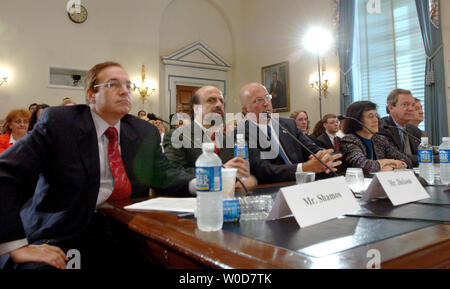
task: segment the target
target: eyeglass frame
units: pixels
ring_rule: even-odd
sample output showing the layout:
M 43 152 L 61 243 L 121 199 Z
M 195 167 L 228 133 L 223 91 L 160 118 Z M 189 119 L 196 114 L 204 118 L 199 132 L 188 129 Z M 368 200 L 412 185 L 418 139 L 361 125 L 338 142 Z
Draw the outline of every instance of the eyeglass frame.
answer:
M 109 89 L 119 89 L 119 87 L 115 88 L 116 87 L 112 84 L 120 84 L 120 88 L 121 87 L 125 84 L 125 86 L 126 88 L 129 92 L 134 91 L 138 88 L 137 87 L 133 82 L 129 81 L 121 82 L 117 80 L 109 80 L 109 81 L 99 84 L 93 86 L 95 89 L 99 87 L 106 87 Z M 126 85 L 131 83 L 132 87 L 128 88 Z M 111 83 L 111 82 L 115 82 L 116 83 Z
M 261 101 L 268 102 L 266 101 L 272 100 L 272 96 L 271 94 L 268 94 L 264 95 L 264 100 L 261 98 L 257 98 L 251 103 L 255 104 L 259 104 Z

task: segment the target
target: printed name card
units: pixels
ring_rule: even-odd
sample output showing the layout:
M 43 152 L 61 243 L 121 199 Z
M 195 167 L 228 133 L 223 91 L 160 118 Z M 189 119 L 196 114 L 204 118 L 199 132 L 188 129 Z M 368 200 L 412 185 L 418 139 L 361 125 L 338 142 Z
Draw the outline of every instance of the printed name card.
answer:
M 429 194 L 426 191 L 415 176 L 413 171 L 396 171 L 392 172 L 382 172 L 376 173 L 366 192 L 365 192 L 360 200 L 366 202 L 372 199 L 387 196 L 390 200 L 394 207 L 395 206 L 428 198 L 430 198 Z
M 358 211 L 360 207 L 353 195 L 346 182 L 344 177 L 338 177 L 329 179 L 282 188 L 278 194 L 267 220 L 274 220 L 288 215 L 293 214 L 300 227 L 305 227 L 335 218 L 342 215 Z

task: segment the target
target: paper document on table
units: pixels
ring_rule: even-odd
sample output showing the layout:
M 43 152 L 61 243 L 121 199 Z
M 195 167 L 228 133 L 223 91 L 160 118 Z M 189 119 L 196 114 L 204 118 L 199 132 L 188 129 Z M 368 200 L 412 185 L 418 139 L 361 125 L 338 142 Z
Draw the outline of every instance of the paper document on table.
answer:
M 187 212 L 194 213 L 196 206 L 196 198 L 169 198 L 159 197 L 161 198 L 156 198 L 137 203 L 129 206 L 123 208 L 127 210 L 148 211 L 155 210 L 159 211 L 182 212 Z

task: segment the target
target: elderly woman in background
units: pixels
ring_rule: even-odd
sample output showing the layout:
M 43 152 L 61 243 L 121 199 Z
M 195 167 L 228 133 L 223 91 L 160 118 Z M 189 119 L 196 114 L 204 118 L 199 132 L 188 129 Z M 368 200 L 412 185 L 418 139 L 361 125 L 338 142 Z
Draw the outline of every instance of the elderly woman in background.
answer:
M 302 110 L 303 111 L 294 111 L 289 117 L 295 119 L 297 125 L 302 131 L 305 135 L 309 135 L 310 125 L 310 123 L 307 112 Z
M 28 130 L 29 121 L 30 117 L 30 113 L 29 110 L 23 109 L 12 110 L 7 116 L 3 127 L 3 132 L 6 134 L 0 135 L 0 153 L 2 153 L 11 146 L 17 141 L 23 137 L 24 137 Z
M 33 129 L 35 124 L 39 122 L 39 118 L 41 114 L 44 110 L 45 109 L 49 107 L 49 105 L 45 104 L 38 104 L 35 109 L 31 115 L 28 127 L 28 131 L 34 130 Z
M 384 171 L 390 171 L 396 169 L 412 168 L 411 160 L 404 154 L 399 151 L 390 143 L 386 137 L 377 134 L 379 121 L 375 103 L 368 101 L 359 101 L 351 104 L 346 111 L 346 116 L 352 118 L 359 120 L 363 125 L 354 120 L 346 119 L 344 126 L 344 133 L 346 134 L 341 140 L 340 148 L 343 155 L 343 169 L 350 167 L 362 168 L 365 175 L 375 172 Z

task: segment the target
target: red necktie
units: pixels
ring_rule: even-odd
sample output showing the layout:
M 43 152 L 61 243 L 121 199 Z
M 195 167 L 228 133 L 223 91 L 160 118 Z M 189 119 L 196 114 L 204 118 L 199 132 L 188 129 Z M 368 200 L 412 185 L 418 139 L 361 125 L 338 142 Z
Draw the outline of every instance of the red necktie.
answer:
M 122 160 L 119 150 L 118 139 L 118 133 L 115 127 L 109 127 L 105 132 L 106 137 L 109 139 L 108 150 L 108 156 L 110 167 L 114 181 L 114 189 L 111 195 L 107 201 L 114 201 L 119 200 L 128 199 L 131 193 L 131 184 L 127 176 Z
M 335 135 L 334 140 L 335 152 L 339 152 L 339 144 L 336 136 Z
M 220 155 L 220 150 L 215 141 L 215 134 L 214 132 L 211 136 L 211 139 L 214 143 L 215 148 L 215 152 L 219 157 Z

